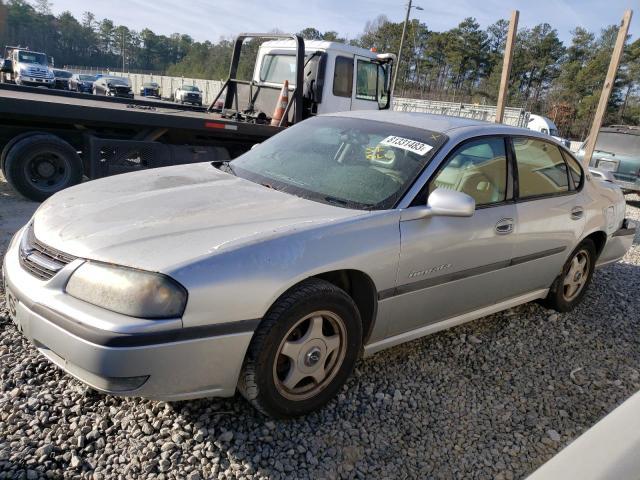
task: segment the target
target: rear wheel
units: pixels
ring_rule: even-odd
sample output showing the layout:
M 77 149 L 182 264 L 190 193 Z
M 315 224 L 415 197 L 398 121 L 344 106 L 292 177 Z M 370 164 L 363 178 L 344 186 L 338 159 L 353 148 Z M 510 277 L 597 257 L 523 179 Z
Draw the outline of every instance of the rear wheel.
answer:
M 562 271 L 553 284 L 547 297 L 543 302 L 544 306 L 563 312 L 571 311 L 582 299 L 592 278 L 594 270 L 596 258 L 596 251 L 595 246 L 592 240 L 586 239 L 578 245 L 572 253 L 565 264 Z
M 299 416 L 319 409 L 334 397 L 351 373 L 360 352 L 362 333 L 360 316 L 356 306 L 346 292 L 323 280 L 310 279 L 287 291 L 274 305 L 265 317 L 255 333 L 246 356 L 238 384 L 238 388 L 245 398 L 259 410 L 268 415 L 281 418 Z
M 15 143 L 6 154 L 4 165 L 4 172 L 8 182 L 22 195 L 34 201 L 42 201 L 58 191 L 78 183 L 82 180 L 82 161 L 73 147 L 61 139 L 51 135 L 31 135 Z

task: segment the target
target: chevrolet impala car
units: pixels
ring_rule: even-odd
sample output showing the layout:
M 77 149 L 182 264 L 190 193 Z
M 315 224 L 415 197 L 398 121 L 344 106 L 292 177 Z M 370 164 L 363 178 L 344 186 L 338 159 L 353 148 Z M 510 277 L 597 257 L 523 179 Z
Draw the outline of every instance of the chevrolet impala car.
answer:
M 618 185 L 591 176 L 565 148 L 547 136 L 533 131 L 463 119 L 410 113 L 366 111 L 315 117 L 289 128 L 231 162 L 200 163 L 137 172 L 86 183 L 63 191 L 48 199 L 12 240 L 3 264 L 11 318 L 28 339 L 47 359 L 97 390 L 113 394 L 172 400 L 234 395 L 237 390 L 262 412 L 278 417 L 301 415 L 323 406 L 342 388 L 359 357 L 535 299 L 559 311 L 570 311 L 584 296 L 596 267 L 620 260 L 632 243 L 636 226 L 625 219 L 625 200 Z

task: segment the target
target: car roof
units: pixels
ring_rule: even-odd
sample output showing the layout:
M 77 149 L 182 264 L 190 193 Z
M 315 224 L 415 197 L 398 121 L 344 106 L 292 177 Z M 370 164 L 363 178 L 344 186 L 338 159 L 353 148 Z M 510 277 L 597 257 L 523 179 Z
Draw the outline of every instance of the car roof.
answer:
M 414 112 L 403 112 L 384 110 L 373 111 L 369 110 L 350 111 L 328 114 L 328 116 L 337 116 L 372 120 L 428 130 L 447 134 L 454 130 L 464 128 L 467 135 L 486 133 L 489 128 L 492 134 L 527 135 L 548 139 L 549 136 L 528 129 L 474 119 L 434 114 Z

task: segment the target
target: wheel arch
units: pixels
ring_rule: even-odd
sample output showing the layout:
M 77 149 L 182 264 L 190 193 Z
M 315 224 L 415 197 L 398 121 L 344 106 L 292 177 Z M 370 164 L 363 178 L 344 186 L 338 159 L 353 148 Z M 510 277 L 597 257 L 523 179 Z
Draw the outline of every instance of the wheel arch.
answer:
M 582 239 L 584 240 L 589 239 L 594 243 L 596 250 L 596 259 L 599 257 L 604 248 L 606 244 L 607 238 L 607 234 L 601 230 L 597 230 L 590 233 Z
M 318 278 L 326 281 L 345 291 L 351 297 L 358 309 L 362 320 L 363 346 L 369 338 L 374 326 L 377 313 L 377 290 L 374 282 L 370 276 L 361 270 L 351 269 L 343 269 L 330 271 L 315 275 L 310 278 Z

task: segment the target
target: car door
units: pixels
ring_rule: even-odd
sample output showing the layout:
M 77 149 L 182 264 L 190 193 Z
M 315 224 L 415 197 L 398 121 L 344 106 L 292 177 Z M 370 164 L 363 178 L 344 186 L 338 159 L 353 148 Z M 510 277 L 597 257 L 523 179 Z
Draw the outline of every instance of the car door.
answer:
M 579 191 L 581 181 L 576 185 L 575 174 L 569 176 L 569 171 L 559 146 L 550 141 L 523 136 L 519 136 L 512 139 L 516 168 L 517 187 L 516 191 L 517 199 L 516 206 L 518 226 L 514 236 L 516 240 L 516 247 L 512 268 L 513 277 L 507 288 L 512 295 L 543 288 L 548 288 L 560 273 L 566 259 L 581 238 L 585 225 L 584 204 L 582 195 Z
M 475 199 L 476 209 L 472 217 L 456 217 L 436 216 L 429 218 L 400 222 L 401 243 L 397 287 L 393 293 L 391 308 L 397 313 L 390 325 L 387 335 L 399 334 L 495 303 L 502 298 L 504 272 L 514 251 L 515 207 L 512 201 L 512 176 L 506 156 L 505 137 L 498 136 L 479 138 L 464 142 L 453 151 L 434 174 L 426 187 L 426 194 L 440 188 L 462 191 Z

